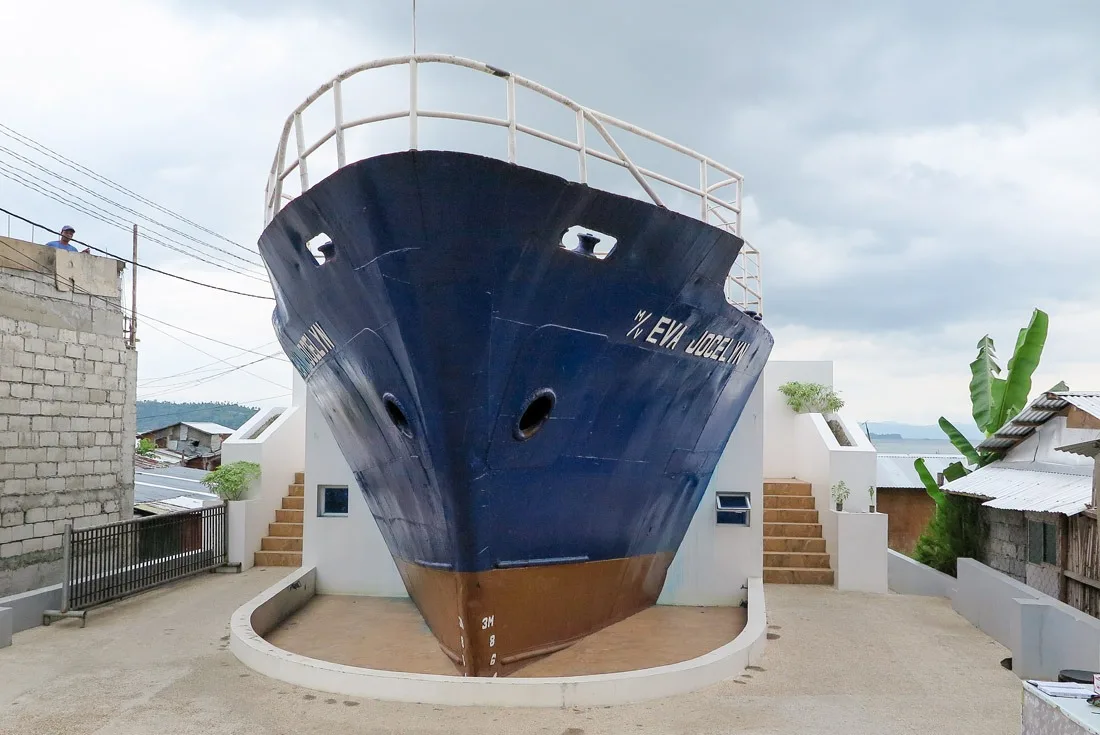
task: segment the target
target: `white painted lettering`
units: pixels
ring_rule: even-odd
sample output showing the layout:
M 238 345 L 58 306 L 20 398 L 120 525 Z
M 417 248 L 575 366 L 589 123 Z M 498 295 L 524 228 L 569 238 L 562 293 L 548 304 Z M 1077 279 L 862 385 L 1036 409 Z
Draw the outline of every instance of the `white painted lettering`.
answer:
M 635 318 L 635 325 L 628 331 L 627 336 L 632 339 L 635 339 L 641 335 L 643 326 L 653 314 L 643 311 L 639 311 Z
M 495 665 L 496 661 L 496 653 L 492 653 L 490 661 L 490 666 Z
M 646 342 L 653 344 L 657 343 L 656 337 L 665 332 L 667 325 L 673 321 L 670 318 L 662 316 L 654 326 L 646 338 Z
M 493 627 L 495 618 L 492 614 L 491 616 L 485 617 L 482 618 L 482 626 L 481 626 L 483 630 Z
M 723 337 L 708 356 L 709 358 L 717 361 L 722 354 L 724 353 L 732 338 Z
M 670 339 L 667 345 L 669 350 L 675 349 L 680 339 L 686 331 L 687 327 L 686 323 L 679 324 L 678 330 L 673 338 Z M 663 339 L 661 345 L 661 346 L 665 346 Z M 671 331 L 670 329 L 669 335 L 671 335 Z
M 489 638 L 489 647 L 491 648 L 495 646 L 495 634 L 491 634 Z

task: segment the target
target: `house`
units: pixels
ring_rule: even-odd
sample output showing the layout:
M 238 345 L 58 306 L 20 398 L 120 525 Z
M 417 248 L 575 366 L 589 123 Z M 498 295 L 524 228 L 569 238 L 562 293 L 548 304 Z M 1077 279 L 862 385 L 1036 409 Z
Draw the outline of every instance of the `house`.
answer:
M 950 493 L 979 499 L 987 531 L 984 560 L 987 565 L 1044 593 L 1092 614 L 1100 613 L 1096 567 L 1096 519 L 1092 510 L 1094 461 L 1088 454 L 1087 445 L 1100 438 L 1100 393 L 1059 391 L 1043 393 L 995 434 L 978 445 L 978 449 L 1002 451 L 1002 458 L 944 486 Z
M 210 422 L 179 422 L 139 434 L 139 439 L 149 439 L 160 449 L 164 449 L 182 454 L 181 464 L 202 469 L 212 469 L 220 464 L 220 454 L 222 442 L 234 433 L 234 429 Z
M 927 526 L 935 511 L 935 504 L 919 477 L 914 465 L 915 460 L 922 457 L 930 473 L 937 478 L 947 466 L 957 461 L 965 461 L 962 455 L 939 454 L 929 455 L 903 453 L 895 454 L 878 453 L 876 459 L 876 511 L 888 515 L 888 547 L 900 553 L 911 555 L 918 539 Z

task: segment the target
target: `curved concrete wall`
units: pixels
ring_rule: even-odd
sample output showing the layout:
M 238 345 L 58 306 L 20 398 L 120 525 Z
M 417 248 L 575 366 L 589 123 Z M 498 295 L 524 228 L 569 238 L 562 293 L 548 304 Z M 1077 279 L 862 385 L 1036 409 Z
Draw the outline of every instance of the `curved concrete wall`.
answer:
M 571 677 L 521 678 L 473 678 L 383 671 L 336 664 L 295 654 L 273 646 L 261 636 L 306 603 L 316 592 L 316 569 L 300 568 L 237 610 L 232 617 L 230 650 L 245 664 L 257 672 L 285 682 L 325 692 L 376 699 L 448 705 L 558 707 L 625 704 L 689 692 L 738 675 L 762 655 L 766 636 L 766 614 L 762 580 L 758 577 L 749 578 L 747 625 L 733 641 L 703 656 L 676 664 L 621 673 Z

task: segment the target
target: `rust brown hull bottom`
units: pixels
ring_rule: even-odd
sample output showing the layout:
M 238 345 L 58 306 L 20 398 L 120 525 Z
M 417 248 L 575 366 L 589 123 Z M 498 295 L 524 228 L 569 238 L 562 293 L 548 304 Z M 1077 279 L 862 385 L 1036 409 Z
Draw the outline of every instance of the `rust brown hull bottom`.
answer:
M 584 637 L 655 604 L 674 554 L 668 552 L 621 559 L 462 573 L 428 567 L 397 559 L 397 566 L 408 591 L 440 645 L 464 676 L 505 676 L 536 659 L 559 650 Z

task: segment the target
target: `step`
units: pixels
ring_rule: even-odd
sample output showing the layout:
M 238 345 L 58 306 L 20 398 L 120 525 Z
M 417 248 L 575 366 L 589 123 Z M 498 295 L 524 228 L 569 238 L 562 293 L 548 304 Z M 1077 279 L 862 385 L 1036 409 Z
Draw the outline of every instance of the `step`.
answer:
M 774 523 L 764 522 L 764 537 L 777 537 L 818 538 L 822 537 L 822 527 L 820 523 Z
M 303 534 L 303 523 L 274 522 L 269 524 L 269 536 L 302 538 Z
M 290 510 L 304 510 L 304 497 L 300 496 L 286 496 L 282 498 L 282 508 Z
M 764 553 L 826 553 L 826 546 L 824 538 L 786 537 L 764 537 Z
M 304 497 L 304 484 L 297 483 L 299 484 L 292 484 L 288 486 L 288 497 Z
M 296 472 L 294 476 L 294 484 L 304 485 L 305 479 L 305 472 Z
M 825 553 L 818 553 L 764 552 L 763 567 L 770 568 L 785 568 L 830 569 L 830 560 L 829 555 Z
M 764 479 L 764 495 L 812 496 L 812 485 L 807 482 L 795 479 Z
M 304 521 L 304 510 L 289 509 L 278 509 L 275 511 L 276 517 L 276 522 L 287 523 L 302 524 Z
M 834 581 L 834 571 L 826 569 L 770 568 L 766 566 L 763 570 L 763 579 L 764 583 L 781 584 L 801 584 L 832 585 Z
M 301 566 L 302 558 L 301 552 L 279 551 L 257 551 L 254 557 L 254 565 L 261 566 L 294 567 Z
M 811 510 L 815 509 L 815 499 L 811 496 L 764 495 L 764 509 L 777 509 L 781 508 L 792 509 L 802 509 Z
M 817 510 L 795 509 L 764 509 L 764 523 L 817 523 L 819 519 Z
M 266 536 L 261 539 L 261 550 L 266 551 L 295 551 L 300 552 L 303 548 L 303 539 L 299 537 L 286 537 Z

